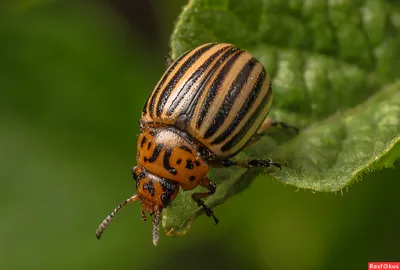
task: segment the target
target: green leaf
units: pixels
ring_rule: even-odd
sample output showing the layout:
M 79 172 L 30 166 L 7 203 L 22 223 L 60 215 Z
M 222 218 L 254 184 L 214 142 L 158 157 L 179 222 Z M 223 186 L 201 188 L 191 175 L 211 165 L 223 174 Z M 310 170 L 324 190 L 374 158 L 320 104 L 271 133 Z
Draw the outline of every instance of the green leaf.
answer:
M 272 77 L 275 100 L 270 115 L 275 119 L 293 124 L 301 128 L 300 134 L 294 137 L 275 130 L 255 144 L 238 155 L 236 159 L 251 157 L 270 158 L 283 164 L 282 170 L 265 171 L 258 169 L 213 169 L 210 177 L 218 184 L 217 192 L 205 202 L 213 208 L 249 186 L 254 179 L 265 181 L 270 178 L 291 186 L 321 192 L 338 192 L 359 180 L 363 174 L 386 167 L 391 167 L 400 156 L 400 84 L 397 80 L 400 76 L 400 34 L 400 3 L 380 0 L 310 1 L 293 0 L 289 1 L 271 0 L 191 0 L 180 15 L 171 38 L 171 54 L 173 59 L 188 50 L 206 42 L 227 42 L 247 50 L 263 63 Z M 164 213 L 163 224 L 168 234 L 184 234 L 189 228 L 193 220 L 203 212 L 190 199 L 191 192 L 183 192 Z
M 25 11 L 31 8 L 33 8 L 39 6 L 44 6 L 55 0 L 14 0 L 12 1 L 6 2 L 1 5 L 3 5 L 3 9 L 8 12 L 13 14 L 17 14 Z

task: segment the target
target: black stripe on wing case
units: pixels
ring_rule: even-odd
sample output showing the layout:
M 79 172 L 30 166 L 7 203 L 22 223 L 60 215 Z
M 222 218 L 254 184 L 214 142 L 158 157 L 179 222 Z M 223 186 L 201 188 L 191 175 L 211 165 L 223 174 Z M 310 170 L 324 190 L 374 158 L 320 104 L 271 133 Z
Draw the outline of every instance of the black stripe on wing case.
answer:
M 204 138 L 207 139 L 211 137 L 223 124 L 237 98 L 243 87 L 248 80 L 250 74 L 257 63 L 257 62 L 253 57 L 245 64 L 233 83 L 232 84 L 229 89 L 226 93 L 225 98 L 218 112 L 215 117 L 212 121 L 212 125 L 208 129 L 205 134 Z
M 192 56 L 188 58 L 176 72 L 167 85 L 161 93 L 157 105 L 156 113 L 157 117 L 160 117 L 164 107 L 171 93 L 180 79 L 184 76 L 187 70 L 208 50 L 212 47 L 216 45 L 216 43 L 212 43 L 205 46 L 203 47 L 194 52 Z
M 205 77 L 205 78 L 201 83 L 199 86 L 199 90 L 196 93 L 196 95 L 188 105 L 182 110 L 182 114 L 186 114 L 188 119 L 192 119 L 195 109 L 198 104 L 198 101 L 201 96 L 208 88 L 207 89 L 205 88 L 208 83 L 219 67 L 226 59 L 239 49 L 238 48 L 230 47 L 229 51 L 225 52 L 221 57 L 217 63 L 216 63 Z
M 154 89 L 151 95 L 148 99 L 143 110 L 144 115 L 147 111 L 148 103 L 150 102 L 149 112 L 152 117 L 154 114 L 154 108 L 156 100 L 156 98 L 160 90 L 163 86 L 166 80 L 171 73 L 174 69 L 180 62 L 190 51 L 188 51 L 182 55 L 176 60 L 174 62 L 168 69 L 161 79 L 161 80 L 156 88 L 157 89 Z
M 210 106 L 222 84 L 226 76 L 238 58 L 238 57 L 244 52 L 240 50 L 231 57 L 220 70 L 217 76 L 211 85 L 206 97 L 201 106 L 201 107 L 197 120 L 196 124 L 196 128 L 199 128 L 202 124 L 205 117 L 206 116 Z
M 197 81 L 210 66 L 215 59 L 219 56 L 220 56 L 223 51 L 227 50 L 227 47 L 225 47 L 220 49 L 214 53 L 208 58 L 204 62 L 190 77 L 186 82 L 184 86 L 180 89 L 174 100 L 172 102 L 167 111 L 167 115 L 169 116 L 173 114 L 173 113 L 180 103 L 185 95 L 191 90 L 193 86 Z M 214 67 L 211 67 L 211 72 L 213 71 Z M 200 89 L 201 85 L 200 85 L 198 89 Z
M 247 133 L 248 131 L 254 124 L 259 115 L 268 103 L 272 94 L 271 83 L 268 91 L 261 103 L 254 112 L 246 123 L 238 133 L 230 140 L 221 147 L 221 150 L 224 152 L 230 149 L 236 145 L 239 141 L 243 139 L 243 138 Z
M 220 143 L 230 136 L 232 133 L 238 126 L 248 113 L 253 105 L 259 94 L 262 88 L 262 85 L 265 79 L 266 75 L 265 69 L 264 68 L 262 72 L 260 75 L 257 80 L 257 81 L 252 90 L 247 98 L 247 102 L 243 105 L 228 128 L 210 144 L 216 144 Z

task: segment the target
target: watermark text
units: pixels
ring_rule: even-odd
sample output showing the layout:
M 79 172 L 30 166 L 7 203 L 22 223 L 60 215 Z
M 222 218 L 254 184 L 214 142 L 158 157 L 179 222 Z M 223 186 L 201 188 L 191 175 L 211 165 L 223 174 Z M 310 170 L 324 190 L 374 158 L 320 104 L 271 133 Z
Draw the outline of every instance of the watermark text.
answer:
M 378 270 L 382 269 L 393 270 L 400 270 L 400 262 L 368 262 L 368 270 Z

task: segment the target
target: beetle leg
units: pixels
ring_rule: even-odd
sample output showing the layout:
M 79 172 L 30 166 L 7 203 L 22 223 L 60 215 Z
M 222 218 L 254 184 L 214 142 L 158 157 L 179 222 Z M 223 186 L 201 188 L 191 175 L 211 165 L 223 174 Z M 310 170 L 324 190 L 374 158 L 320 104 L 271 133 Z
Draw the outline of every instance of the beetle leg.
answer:
M 247 147 L 258 141 L 262 136 L 266 135 L 269 129 L 273 127 L 279 128 L 280 129 L 284 129 L 293 132 L 296 136 L 299 132 L 299 129 L 296 127 L 292 125 L 288 124 L 284 122 L 275 121 L 268 117 L 267 117 L 262 124 L 256 133 L 247 144 L 246 147 Z
M 205 192 L 193 193 L 191 197 L 198 205 L 198 206 L 202 207 L 208 217 L 212 217 L 216 225 L 219 221 L 214 215 L 213 213 L 214 213 L 212 209 L 206 205 L 204 204 L 203 200 L 200 199 L 205 198 L 215 193 L 216 189 L 216 184 L 208 178 L 206 176 L 199 184 L 203 187 L 207 188 L 209 192 Z
M 221 165 L 224 167 L 239 166 L 244 168 L 259 167 L 270 167 L 271 165 L 277 167 L 281 169 L 281 165 L 280 164 L 269 159 L 252 159 L 241 161 L 234 161 L 227 159 L 229 160 L 222 160 L 220 164 Z

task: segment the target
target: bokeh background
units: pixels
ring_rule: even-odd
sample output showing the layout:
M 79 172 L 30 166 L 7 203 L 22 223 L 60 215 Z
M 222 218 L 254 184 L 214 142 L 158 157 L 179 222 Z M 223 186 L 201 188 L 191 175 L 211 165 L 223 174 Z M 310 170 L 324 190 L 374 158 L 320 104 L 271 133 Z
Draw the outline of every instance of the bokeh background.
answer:
M 340 194 L 315 194 L 273 182 L 255 181 L 250 188 L 216 209 L 221 223 L 215 227 L 208 218 L 202 216 L 194 223 L 188 235 L 181 237 L 167 237 L 162 234 L 158 248 L 153 247 L 151 239 L 152 226 L 141 221 L 139 204 L 128 206 L 119 214 L 101 240 L 95 240 L 95 230 L 100 221 L 119 203 L 133 193 L 135 185 L 131 177 L 131 167 L 135 165 L 136 141 L 138 130 L 137 122 L 146 98 L 165 69 L 165 57 L 168 53 L 168 41 L 175 20 L 186 0 L 114 0 L 110 1 L 12 0 L 0 3 L 0 269 L 193 269 L 367 269 L 367 261 L 400 261 L 400 180 L 400 169 L 388 169 L 370 174 Z

